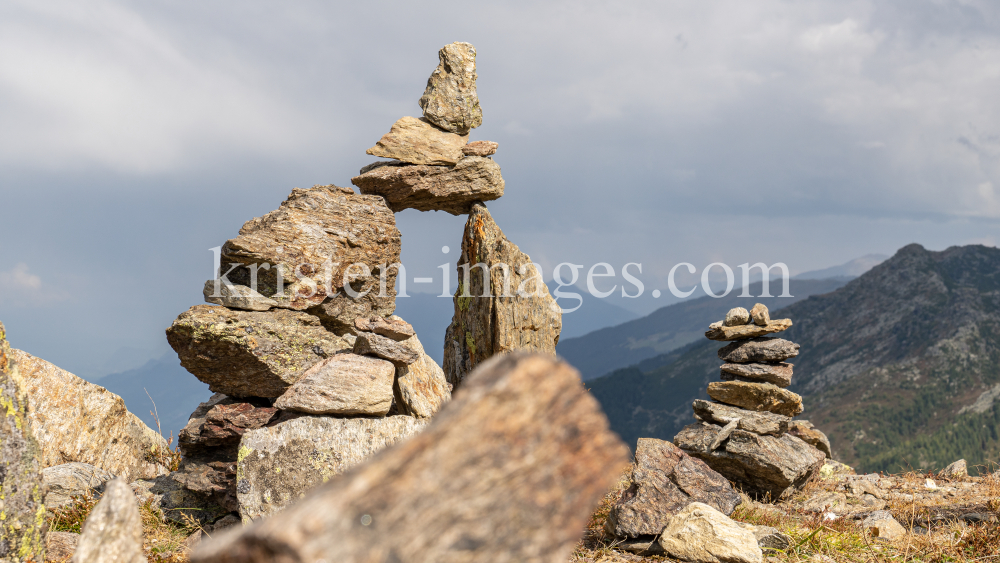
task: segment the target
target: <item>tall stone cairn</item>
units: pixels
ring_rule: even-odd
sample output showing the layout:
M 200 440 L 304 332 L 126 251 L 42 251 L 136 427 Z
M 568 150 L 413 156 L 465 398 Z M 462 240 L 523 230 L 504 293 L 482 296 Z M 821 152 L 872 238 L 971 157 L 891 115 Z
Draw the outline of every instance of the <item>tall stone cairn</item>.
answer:
M 816 447 L 796 435 L 793 429 L 804 421 L 791 421 L 803 411 L 802 397 L 786 389 L 791 383 L 793 365 L 784 361 L 798 355 L 799 345 L 780 338 L 765 336 L 786 330 L 793 325 L 791 319 L 771 320 L 766 306 L 757 303 L 749 312 L 741 306 L 730 310 L 723 321 L 712 323 L 705 335 L 711 340 L 729 342 L 717 354 L 724 363 L 720 369 L 720 382 L 709 383 L 708 394 L 713 401 L 696 400 L 693 405 L 697 423 L 685 427 L 674 439 L 675 444 L 690 455 L 702 460 L 713 469 L 749 492 L 774 499 L 787 497 L 816 477 L 827 456 Z M 815 433 L 821 433 L 805 423 Z

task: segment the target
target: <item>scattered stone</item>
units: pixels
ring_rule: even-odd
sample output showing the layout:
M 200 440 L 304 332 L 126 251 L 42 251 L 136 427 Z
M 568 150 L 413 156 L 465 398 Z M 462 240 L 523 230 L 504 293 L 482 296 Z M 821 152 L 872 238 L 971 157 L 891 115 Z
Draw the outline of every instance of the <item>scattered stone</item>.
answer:
M 462 153 L 467 156 L 473 156 L 486 157 L 495 154 L 498 148 L 498 143 L 490 141 L 480 140 L 478 141 L 473 141 L 462 147 Z
M 720 341 L 730 341 L 741 340 L 760 337 L 769 334 L 780 332 L 786 330 L 793 325 L 790 319 L 771 320 L 766 326 L 760 326 L 753 324 L 746 324 L 738 326 L 722 326 L 716 327 L 710 324 L 710 329 L 704 335 L 711 340 Z
M 114 478 L 112 474 L 90 464 L 78 462 L 71 462 L 46 468 L 42 472 L 44 485 L 47 491 L 44 498 L 44 503 L 47 509 L 62 507 L 74 501 L 73 497 L 82 497 L 88 494 L 98 497 L 103 493 L 105 483 Z
M 816 514 L 833 513 L 837 515 L 841 515 L 850 511 L 847 496 L 843 493 L 837 492 L 821 491 L 810 497 L 802 503 L 802 510 Z
M 344 340 L 324 329 L 317 317 L 304 313 L 280 309 L 266 312 L 235 311 L 221 307 L 198 305 L 181 314 L 167 330 L 167 340 L 179 356 L 181 365 L 216 392 L 238 397 L 279 397 L 310 367 L 348 347 Z
M 799 395 L 771 384 L 736 381 L 729 382 L 711 382 L 708 387 L 708 395 L 716 401 L 746 409 L 758 411 L 766 411 L 790 417 L 800 414 L 803 410 L 802 399 Z
M 430 76 L 424 93 L 418 102 L 426 119 L 443 130 L 466 136 L 470 130 L 482 125 L 482 114 L 476 89 L 476 50 L 470 43 L 456 42 L 445 46 L 439 52 L 439 64 Z
M 749 340 L 733 342 L 720 349 L 718 353 L 719 359 L 729 363 L 778 362 L 797 356 L 800 345 L 782 339 L 766 338 L 754 338 Z
M 402 341 L 414 336 L 415 332 L 413 326 L 396 316 L 388 318 L 378 317 L 359 317 L 354 320 L 354 326 L 358 331 L 375 333 L 397 341 Z
M 827 458 L 820 470 L 820 477 L 824 480 L 838 480 L 844 477 L 856 474 L 855 470 L 849 466 L 840 462 Z
M 565 363 L 549 356 L 514 352 L 493 359 L 468 377 L 461 391 L 422 432 L 322 486 L 285 511 L 281 518 L 265 519 L 234 534 L 226 534 L 201 544 L 192 556 L 193 563 L 255 562 L 272 561 L 275 552 L 297 561 L 405 560 L 412 561 L 559 561 L 568 560 L 592 512 L 628 459 L 628 450 L 608 427 L 608 422 L 595 399 L 581 385 L 578 373 Z
M 689 505 L 672 518 L 660 536 L 659 543 L 667 554 L 674 558 L 694 563 L 762 563 L 763 554 L 753 533 L 742 527 L 714 508 L 706 504 L 696 502 Z
M 60 532 L 48 532 L 45 537 L 45 544 L 46 548 L 45 553 L 47 561 L 61 562 L 68 561 L 73 555 L 76 550 L 80 538 L 80 534 L 69 532 Z
M 243 285 L 227 284 L 220 280 L 207 280 L 203 290 L 204 299 L 208 303 L 215 304 L 234 309 L 257 311 L 266 311 L 280 304 L 276 301 L 266 297 L 250 288 Z
M 353 354 L 337 354 L 310 367 L 275 403 L 275 408 L 314 414 L 367 415 L 385 416 L 393 403 L 393 386 L 396 370 L 391 362 L 375 358 Z
M 750 316 L 755 324 L 759 326 L 768 326 L 771 322 L 768 309 L 764 304 L 758 303 L 753 306 L 750 312 Z
M 726 425 L 734 420 L 738 420 L 738 429 L 762 435 L 780 435 L 785 433 L 788 429 L 790 418 L 785 416 L 768 412 L 759 412 L 742 409 L 728 405 L 698 399 L 692 404 L 696 416 L 705 421 L 722 425 Z
M 968 477 L 967 464 L 965 459 L 960 459 L 950 464 L 942 470 L 939 474 L 944 477 L 949 478 L 959 478 Z
M 926 479 L 925 482 L 925 488 L 929 490 L 934 490 L 938 489 L 938 487 L 935 482 L 931 479 Z
M 478 365 L 492 356 L 519 349 L 538 351 L 554 355 L 562 326 L 562 312 L 549 292 L 531 258 L 506 238 L 483 204 L 475 204 L 465 227 L 457 269 L 458 289 L 455 294 L 453 319 L 446 331 L 442 366 L 449 383 L 457 390 L 462 379 Z M 506 273 L 501 263 L 509 268 Z
M 425 351 L 416 335 L 401 343 L 419 354 L 420 358 L 416 362 L 396 369 L 396 383 L 398 391 L 397 403 L 402 409 L 404 413 L 420 418 L 428 418 L 432 416 L 451 399 L 451 386 L 447 381 L 442 369 Z
M 101 563 L 111 561 L 126 563 L 146 563 L 143 547 L 142 524 L 135 496 L 124 479 L 116 478 L 106 484 L 106 491 L 101 500 L 92 510 L 84 523 L 77 547 L 73 557 L 73 563 Z
M 741 381 L 756 381 L 774 384 L 779 387 L 786 387 L 790 385 L 793 374 L 793 364 L 782 362 L 773 364 L 757 363 L 742 364 L 732 363 L 726 363 L 721 366 L 721 379 L 728 381 L 734 380 Z
M 789 433 L 801 439 L 824 453 L 827 458 L 832 458 L 832 451 L 828 437 L 821 431 L 808 421 L 802 420 L 792 421 L 789 426 Z
M 366 153 L 373 156 L 396 159 L 405 163 L 429 165 L 454 165 L 464 157 L 463 148 L 468 141 L 468 135 L 459 135 L 442 130 L 434 126 L 425 118 L 403 117 L 393 124 L 389 133 L 383 135 L 374 147 L 368 149 Z
M 35 437 L 41 449 L 41 464 L 49 467 L 73 461 L 91 464 L 128 480 L 152 478 L 168 471 L 158 460 L 168 449 L 167 441 L 159 434 L 145 425 L 138 417 L 128 411 L 122 398 L 100 386 L 88 382 L 46 361 L 19 350 L 13 350 L 13 356 L 27 385 L 29 411 L 28 416 Z
M 903 536 L 907 533 L 906 529 L 898 522 L 894 519 L 888 511 L 878 511 L 867 518 L 862 523 L 862 527 L 870 531 L 872 536 L 887 540 L 893 540 Z
M 766 549 L 783 551 L 791 545 L 791 538 L 787 535 L 772 527 L 766 526 L 754 526 L 752 532 L 759 546 L 762 550 Z
M 723 324 L 724 327 L 733 327 L 747 325 L 750 321 L 750 315 L 746 309 L 742 307 L 736 307 L 727 312 L 724 319 Z
M 490 158 L 468 156 L 462 159 L 454 167 L 422 165 L 400 166 L 382 166 L 355 177 L 351 181 L 364 194 L 371 196 L 382 196 L 391 210 L 397 212 L 410 208 L 422 211 L 444 211 L 454 215 L 468 214 L 474 202 L 495 200 L 504 194 L 504 184 L 499 165 Z
M 631 484 L 611 510 L 605 524 L 606 531 L 614 537 L 635 537 L 660 533 L 670 520 L 672 516 L 693 501 L 703 502 L 729 516 L 740 502 L 740 497 L 725 478 L 714 471 L 703 462 L 688 455 L 670 442 L 651 438 L 639 438 L 631 475 Z
M 420 358 L 419 354 L 408 347 L 389 338 L 374 333 L 358 333 L 353 349 L 355 355 L 373 355 L 391 362 L 396 366 L 400 367 L 414 363 Z

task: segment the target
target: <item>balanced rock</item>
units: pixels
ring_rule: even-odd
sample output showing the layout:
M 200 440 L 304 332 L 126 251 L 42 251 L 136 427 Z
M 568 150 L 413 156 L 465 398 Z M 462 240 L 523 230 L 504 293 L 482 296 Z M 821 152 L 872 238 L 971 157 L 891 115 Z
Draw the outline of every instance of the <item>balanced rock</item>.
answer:
M 775 338 L 754 338 L 750 340 L 744 340 L 730 343 L 719 350 L 718 355 L 719 359 L 729 363 L 778 362 L 797 356 L 800 345 L 783 339 Z
M 666 553 L 676 559 L 693 563 L 762 563 L 763 555 L 753 532 L 735 522 L 714 508 L 704 503 L 693 502 L 672 518 L 660 536 L 659 543 Z
M 405 163 L 433 165 L 454 165 L 464 157 L 463 148 L 468 143 L 468 135 L 460 135 L 439 129 L 433 125 L 425 118 L 403 117 L 392 126 L 390 132 L 385 134 L 374 147 L 368 149 L 366 153 L 373 156 L 396 159 Z
M 439 52 L 439 64 L 430 76 L 424 93 L 418 102 L 426 119 L 443 130 L 463 135 L 482 124 L 482 114 L 476 89 L 476 50 L 470 43 L 456 42 L 445 46 Z
M 47 491 L 44 498 L 44 502 L 47 509 L 62 507 L 73 502 L 74 497 L 82 497 L 89 494 L 98 497 L 104 492 L 105 484 L 115 477 L 111 473 L 90 464 L 78 462 L 71 462 L 43 469 L 43 482 Z
M 728 363 L 721 366 L 721 379 L 728 380 L 749 381 L 770 383 L 780 387 L 786 387 L 790 385 L 793 374 L 793 365 L 785 362 L 778 363 L 756 363 L 744 364 Z
M 762 435 L 781 435 L 788 431 L 790 421 L 789 417 L 769 412 L 758 412 L 739 408 L 724 404 L 707 401 L 699 399 L 693 402 L 693 407 L 695 415 L 702 420 L 725 426 L 735 420 L 738 421 L 736 428 L 749 432 Z
M 247 432 L 241 441 L 237 471 L 238 477 L 237 490 L 241 515 L 245 522 L 271 515 L 303 497 L 307 491 L 354 466 L 381 450 L 418 432 L 426 423 L 411 416 L 391 416 L 383 418 L 342 418 L 303 416 L 268 427 Z
M 107 484 L 106 491 L 101 500 L 91 511 L 85 522 L 73 558 L 73 563 L 102 563 L 111 561 L 125 563 L 146 563 L 143 547 L 142 523 L 135 495 L 124 479 L 116 478 Z
M 305 313 L 280 309 L 266 312 L 238 311 L 206 305 L 198 305 L 181 314 L 166 331 L 168 342 L 177 353 L 182 366 L 210 387 L 211 391 L 239 397 L 279 397 L 312 365 L 350 347 L 343 339 L 325 330 L 317 317 Z
M 577 371 L 550 355 L 513 353 L 493 359 L 470 375 L 459 394 L 439 412 L 425 430 L 317 489 L 276 518 L 270 518 L 200 545 L 192 556 L 193 563 L 256 562 L 272 561 L 276 552 L 294 561 L 568 561 L 592 511 L 627 462 L 628 450 L 608 427 L 608 422 L 595 399 L 582 387 Z
M 391 210 L 397 212 L 410 208 L 422 211 L 444 211 L 454 215 L 467 214 L 475 202 L 494 200 L 503 195 L 505 186 L 499 166 L 492 159 L 474 156 L 463 157 L 455 166 L 412 165 L 408 166 L 384 165 L 369 170 L 350 180 L 362 193 L 371 196 L 382 196 Z
M 802 397 L 797 394 L 768 383 L 757 383 L 738 381 L 729 382 L 711 382 L 708 387 L 708 395 L 717 401 L 749 410 L 766 411 L 790 417 L 799 414 L 803 411 Z
M 335 355 L 314 365 L 275 402 L 275 408 L 314 414 L 360 415 L 383 416 L 389 412 L 393 401 L 393 387 L 396 369 L 391 362 L 371 357 L 345 353 Z
M 693 501 L 706 503 L 729 516 L 740 502 L 740 497 L 725 478 L 710 468 L 703 462 L 689 456 L 670 442 L 651 438 L 638 438 L 630 485 L 621 498 L 611 509 L 605 525 L 606 532 L 616 537 L 634 537 L 659 534 L 675 514 Z
M 358 333 L 353 349 L 355 354 L 376 356 L 391 362 L 396 366 L 400 367 L 414 363 L 419 359 L 419 354 L 408 347 L 392 339 L 373 333 Z
M 415 332 L 412 326 L 400 318 L 394 316 L 389 318 L 377 317 L 359 317 L 354 320 L 354 326 L 359 331 L 375 333 L 397 341 L 405 340 L 414 336 Z
M 750 315 L 744 307 L 736 307 L 727 312 L 723 322 L 723 326 L 728 327 L 734 327 L 748 324 L 750 320 Z
M 0 435 L 0 510 L 3 516 L 0 520 L 0 561 L 44 560 L 45 545 L 44 540 L 47 526 L 43 502 L 42 453 L 32 434 L 28 393 L 28 388 L 7 340 L 4 326 L 0 323 Z
M 832 458 L 832 452 L 830 442 L 827 436 L 808 421 L 800 420 L 798 421 L 792 421 L 789 425 L 789 433 L 801 439 L 819 450 L 825 454 L 827 458 Z
M 418 338 L 414 336 L 400 342 L 419 354 L 419 360 L 396 369 L 397 403 L 404 413 L 420 418 L 427 418 L 433 415 L 446 403 L 450 400 L 452 387 L 448 382 L 441 367 L 427 354 Z
M 158 433 L 147 426 L 136 416 L 128 411 L 122 398 L 100 386 L 88 382 L 46 361 L 15 349 L 12 353 L 27 386 L 29 409 L 28 417 L 41 450 L 41 463 L 47 467 L 73 461 L 91 464 L 129 481 L 139 478 L 150 478 L 166 473 L 167 469 L 157 460 L 167 454 L 168 442 Z
M 465 227 L 457 270 L 459 286 L 454 299 L 454 317 L 446 331 L 444 349 L 443 368 L 449 383 L 456 389 L 464 377 L 478 365 L 492 356 L 520 349 L 538 351 L 554 355 L 562 326 L 562 311 L 550 294 L 531 258 L 506 238 L 483 204 L 475 204 Z
M 725 341 L 741 340 L 760 337 L 766 335 L 786 330 L 792 326 L 792 321 L 789 319 L 772 320 L 766 326 L 759 326 L 755 324 L 746 324 L 734 326 L 726 326 L 725 324 L 713 323 L 705 334 L 710 340 Z M 741 308 L 745 313 L 745 309 Z
M 305 311 L 317 317 L 324 328 L 339 335 L 346 335 L 356 331 L 355 322 L 357 318 L 366 318 L 372 316 L 382 316 L 391 315 L 395 309 L 395 298 L 382 297 L 383 292 L 375 287 L 371 291 L 359 293 L 354 296 L 342 294 L 327 298 L 324 302 Z
M 771 322 L 768 309 L 765 305 L 758 303 L 753 306 L 750 312 L 751 318 L 756 325 L 761 326 L 767 326 Z
M 249 287 L 226 283 L 222 280 L 206 280 L 203 291 L 203 295 L 206 302 L 236 309 L 255 311 L 266 311 L 280 304 L 276 301 L 266 297 Z
M 221 248 L 220 273 L 232 283 L 249 287 L 278 302 L 281 307 L 301 310 L 320 304 L 328 298 L 345 291 L 345 280 L 357 294 L 364 288 L 389 306 L 394 303 L 396 271 L 389 266 L 399 263 L 400 237 L 393 214 L 379 197 L 357 194 L 350 188 L 327 185 L 305 189 L 295 188 L 278 209 L 245 223 L 236 238 L 227 241 Z
M 478 141 L 473 141 L 462 147 L 462 153 L 467 156 L 476 156 L 485 157 L 495 154 L 498 148 L 498 143 L 490 141 L 480 140 Z

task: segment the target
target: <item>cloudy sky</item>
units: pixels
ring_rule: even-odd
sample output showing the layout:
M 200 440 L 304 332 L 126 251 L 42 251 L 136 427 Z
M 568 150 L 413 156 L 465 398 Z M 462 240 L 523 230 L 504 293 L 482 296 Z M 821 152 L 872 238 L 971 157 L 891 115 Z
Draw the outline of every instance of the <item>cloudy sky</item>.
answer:
M 564 260 L 581 264 L 641 262 L 646 290 L 666 287 L 666 274 L 675 263 L 786 262 L 794 273 L 833 265 L 870 253 L 888 254 L 913 241 L 932 249 L 975 243 L 997 245 L 1000 227 L 1000 6 L 983 0 L 631 2 L 355 3 L 36 1 L 7 0 L 0 9 L 0 313 L 13 344 L 90 378 L 132 366 L 167 350 L 163 332 L 176 315 L 201 300 L 201 285 L 212 275 L 211 248 L 234 236 L 243 222 L 277 207 L 293 187 L 332 183 L 344 186 L 370 158 L 363 153 L 402 115 L 419 115 L 418 100 L 443 44 L 465 40 L 476 45 L 484 123 L 471 138 L 497 141 L 507 194 L 489 206 L 506 234 L 548 270 Z M 397 215 L 411 276 L 438 275 L 442 245 L 458 248 L 463 218 L 409 210 Z

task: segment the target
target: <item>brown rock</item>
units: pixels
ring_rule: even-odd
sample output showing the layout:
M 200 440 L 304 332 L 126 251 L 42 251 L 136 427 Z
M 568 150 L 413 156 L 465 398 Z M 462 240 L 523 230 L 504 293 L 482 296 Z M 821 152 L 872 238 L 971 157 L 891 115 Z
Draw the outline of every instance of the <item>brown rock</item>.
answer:
M 46 561 L 57 562 L 57 563 L 68 562 L 73 555 L 79 542 L 80 534 L 69 532 L 50 532 L 45 535 L 46 553 Z
M 756 325 L 761 326 L 766 326 L 770 324 L 771 320 L 770 321 L 769 311 L 766 305 L 757 302 L 750 311 L 751 318 Z
M 827 458 L 832 458 L 832 451 L 828 437 L 821 431 L 813 426 L 809 421 L 802 420 L 792 421 L 789 425 L 789 433 L 801 439 L 824 453 Z
M 462 153 L 467 156 L 476 156 L 485 157 L 495 154 L 498 148 L 498 143 L 490 141 L 480 140 L 478 141 L 473 141 L 462 147 Z
M 178 446 L 186 458 L 194 457 L 207 450 L 217 451 L 221 448 L 229 447 L 234 455 L 240 439 L 247 430 L 265 426 L 277 417 L 279 409 L 268 406 L 261 406 L 267 402 L 260 399 L 254 399 L 254 403 L 240 401 L 217 392 L 207 401 L 200 404 L 191 415 L 187 424 L 178 434 Z
M 447 381 L 441 367 L 429 356 L 425 352 L 418 338 L 415 335 L 402 343 L 419 354 L 420 358 L 416 362 L 396 369 L 396 384 L 398 392 L 397 402 L 404 413 L 420 418 L 427 418 L 433 415 L 446 403 L 450 400 L 452 387 Z
M 198 305 L 181 314 L 167 330 L 167 341 L 178 354 L 182 366 L 210 387 L 212 391 L 238 397 L 279 397 L 312 365 L 350 347 L 343 339 L 325 330 L 317 317 L 304 313 L 279 309 L 266 312 L 236 311 L 221 307 Z
M 143 550 L 143 534 L 142 523 L 135 495 L 124 479 L 116 478 L 108 483 L 105 492 L 100 501 L 92 510 L 84 523 L 73 559 L 73 563 L 102 563 L 111 561 L 125 563 L 147 563 Z
M 717 401 L 749 410 L 766 411 L 786 416 L 794 416 L 803 412 L 802 398 L 797 394 L 770 384 L 735 381 L 730 382 L 711 382 L 708 387 L 708 395 Z
M 468 134 L 469 130 L 482 125 L 482 111 L 480 107 L 476 89 L 476 50 L 470 43 L 456 42 L 445 46 L 439 52 L 439 64 L 430 76 L 424 93 L 418 102 L 426 119 L 443 130 L 464 135 Z
M 354 354 L 365 355 L 372 355 L 392 362 L 395 366 L 399 367 L 415 363 L 419 358 L 419 354 L 408 347 L 389 338 L 374 333 L 358 333 L 353 349 Z
M 561 310 L 549 293 L 530 257 L 508 240 L 493 220 L 485 205 L 478 204 L 473 207 L 465 227 L 457 270 L 459 286 L 454 299 L 455 311 L 452 322 L 446 330 L 443 368 L 449 383 L 457 389 L 464 376 L 485 360 L 495 355 L 522 349 L 554 354 L 562 326 Z M 509 267 L 507 273 L 501 265 Z
M 335 355 L 313 366 L 275 402 L 275 408 L 314 414 L 360 415 L 384 416 L 388 413 L 393 401 L 393 387 L 396 369 L 391 362 L 365 356 L 344 353 Z
M 392 126 L 390 132 L 384 135 L 374 147 L 368 149 L 366 153 L 373 156 L 395 159 L 407 163 L 433 165 L 453 165 L 463 158 L 463 148 L 468 141 L 468 135 L 459 135 L 438 129 L 424 118 L 403 117 Z
M 354 325 L 357 330 L 365 332 L 372 332 L 397 341 L 402 341 L 414 336 L 415 332 L 410 324 L 398 317 L 385 318 L 376 316 L 377 317 L 360 317 L 354 320 Z
M 733 342 L 720 349 L 718 353 L 719 359 L 729 363 L 780 362 L 798 355 L 799 345 L 783 339 L 765 337 L 748 340 Z
M 319 318 L 323 327 L 336 334 L 343 335 L 355 331 L 355 319 L 376 316 L 380 317 L 392 314 L 395 309 L 395 296 L 390 297 L 388 293 L 382 294 L 376 286 L 369 293 L 355 297 L 343 294 L 328 298 L 321 304 L 307 309 L 306 312 Z
M 225 283 L 221 280 L 207 280 L 203 289 L 203 295 L 206 302 L 235 309 L 258 311 L 266 311 L 280 304 L 276 301 L 266 297 L 246 286 Z
M 460 393 L 420 433 L 317 489 L 281 515 L 202 544 L 192 556 L 192 562 L 270 562 L 278 552 L 291 561 L 508 561 L 512 562 L 561 561 L 569 558 L 593 510 L 627 460 L 628 451 L 608 428 L 608 423 L 595 399 L 584 388 L 575 369 L 552 357 L 516 353 L 494 359 L 471 374 Z
M 762 363 L 740 364 L 728 363 L 721 366 L 721 379 L 726 381 L 735 380 L 771 383 L 780 387 L 786 387 L 790 385 L 793 373 L 793 364 L 783 362 L 770 364 Z
M 704 335 L 711 340 L 720 341 L 726 341 L 741 340 L 758 337 L 786 330 L 792 326 L 792 321 L 789 319 L 772 320 L 767 326 L 759 326 L 755 324 L 745 324 L 738 326 L 717 326 L 713 324 Z
M 361 193 L 383 197 L 391 210 L 397 212 L 410 208 L 422 211 L 445 211 L 454 215 L 467 214 L 474 202 L 498 199 L 504 192 L 504 184 L 499 165 L 489 158 L 469 156 L 462 159 L 454 167 L 421 165 L 401 166 L 380 166 L 353 178 L 352 183 L 360 188 Z
M 739 420 L 737 428 L 746 431 L 763 435 L 780 435 L 788 431 L 789 417 L 767 412 L 758 412 L 742 409 L 724 404 L 711 402 L 699 399 L 693 402 L 694 414 L 702 420 L 722 425 L 726 425 L 735 420 Z
M 611 509 L 605 525 L 606 531 L 613 536 L 634 538 L 642 535 L 659 534 L 670 520 L 673 515 L 692 502 L 703 502 L 729 516 L 740 502 L 740 497 L 725 478 L 710 468 L 702 461 L 692 458 L 670 442 L 651 438 L 638 438 L 630 485 L 621 498 Z
M 727 312 L 723 322 L 723 326 L 728 327 L 734 327 L 746 325 L 750 322 L 750 315 L 744 307 L 736 307 Z

